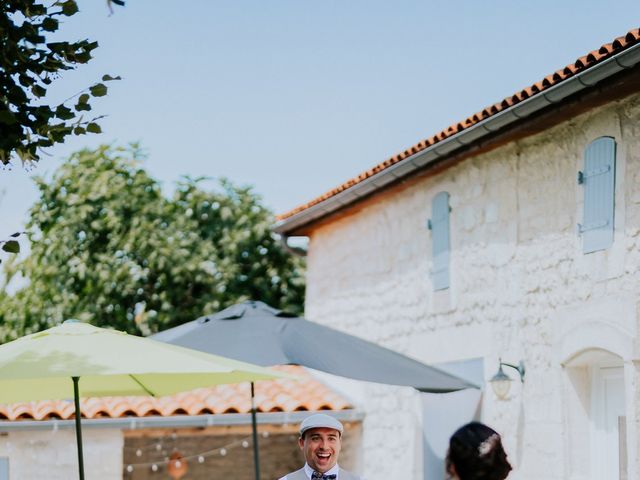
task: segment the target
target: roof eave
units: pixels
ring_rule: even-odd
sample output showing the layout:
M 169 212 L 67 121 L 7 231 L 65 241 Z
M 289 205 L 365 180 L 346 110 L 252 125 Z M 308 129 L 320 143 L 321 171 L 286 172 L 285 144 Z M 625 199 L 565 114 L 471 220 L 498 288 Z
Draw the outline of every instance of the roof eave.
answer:
M 185 428 L 223 426 L 252 425 L 251 413 L 232 414 L 183 415 L 165 416 L 131 417 L 88 419 L 82 419 L 82 428 L 137 430 L 151 428 Z M 75 420 L 71 419 L 66 420 L 53 419 L 49 420 L 8 420 L 0 421 L 0 432 L 36 430 L 51 430 L 75 428 Z M 277 412 L 257 413 L 256 418 L 258 424 L 298 424 L 314 411 L 296 411 L 294 412 Z M 322 413 L 327 413 L 341 421 L 362 421 L 366 415 L 361 410 L 353 409 L 345 409 L 343 410 L 322 410 Z
M 492 116 L 386 168 L 378 173 L 326 199 L 276 223 L 273 228 L 275 232 L 286 235 L 338 211 L 400 179 L 406 177 L 419 170 L 423 170 L 464 148 L 468 147 L 518 122 L 522 122 L 533 114 L 558 103 L 611 77 L 640 63 L 640 44 L 636 44 L 586 70 L 575 75 Z

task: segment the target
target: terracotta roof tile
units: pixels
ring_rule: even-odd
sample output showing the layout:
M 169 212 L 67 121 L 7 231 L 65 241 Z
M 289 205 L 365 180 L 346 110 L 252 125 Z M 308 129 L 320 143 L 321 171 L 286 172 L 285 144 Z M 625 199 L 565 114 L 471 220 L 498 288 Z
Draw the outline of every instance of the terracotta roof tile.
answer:
M 119 397 L 81 398 L 81 410 L 84 418 L 106 418 L 185 415 L 240 413 L 247 413 L 251 410 L 250 387 L 246 382 L 242 384 L 223 385 L 180 393 L 170 396 L 157 398 L 149 397 Z M 284 379 L 256 382 L 255 387 L 256 406 L 259 412 L 286 412 L 324 410 L 338 410 L 354 408 L 349 402 L 323 384 L 314 379 L 304 368 L 293 366 L 281 366 L 273 368 L 301 377 L 300 381 Z M 13 420 L 31 420 L 70 419 L 74 417 L 74 406 L 72 401 L 57 400 L 50 401 L 25 402 L 6 405 L 0 404 L 0 419 Z
M 330 198 L 410 156 L 455 134 L 518 103 L 547 89 L 585 70 L 619 52 L 634 45 L 640 41 L 640 29 L 633 29 L 623 36 L 618 37 L 612 42 L 604 45 L 579 58 L 574 62 L 548 75 L 541 80 L 508 97 L 501 101 L 478 112 L 459 122 L 448 127 L 429 138 L 418 143 L 412 147 L 388 159 L 354 178 L 306 203 L 278 216 L 277 220 L 282 221 Z

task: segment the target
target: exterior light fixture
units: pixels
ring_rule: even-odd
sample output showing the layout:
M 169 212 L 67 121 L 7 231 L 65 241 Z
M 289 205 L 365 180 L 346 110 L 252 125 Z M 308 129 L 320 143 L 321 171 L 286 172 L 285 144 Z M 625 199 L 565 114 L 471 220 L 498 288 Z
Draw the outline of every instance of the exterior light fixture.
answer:
M 525 369 L 523 361 L 520 361 L 518 365 L 515 365 L 503 362 L 499 358 L 499 367 L 498 371 L 490 380 L 491 385 L 494 392 L 497 397 L 502 400 L 506 399 L 510 389 L 512 380 L 509 376 L 505 374 L 502 367 L 505 366 L 513 368 L 519 373 L 521 382 L 524 382 Z

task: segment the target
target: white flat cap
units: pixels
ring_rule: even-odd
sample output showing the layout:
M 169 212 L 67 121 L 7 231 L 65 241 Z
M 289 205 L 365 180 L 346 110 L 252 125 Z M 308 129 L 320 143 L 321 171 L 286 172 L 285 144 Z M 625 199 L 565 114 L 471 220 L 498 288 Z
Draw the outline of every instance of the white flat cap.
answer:
M 325 414 L 314 414 L 304 419 L 300 425 L 300 435 L 302 436 L 304 432 L 310 429 L 317 428 L 329 428 L 334 429 L 338 431 L 342 434 L 344 429 L 342 423 L 333 417 Z

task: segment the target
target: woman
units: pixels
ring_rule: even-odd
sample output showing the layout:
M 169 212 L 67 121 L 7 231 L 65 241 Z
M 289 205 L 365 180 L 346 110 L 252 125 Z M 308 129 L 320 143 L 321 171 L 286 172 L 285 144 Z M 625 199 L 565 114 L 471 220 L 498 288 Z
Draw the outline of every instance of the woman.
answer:
M 471 422 L 457 430 L 451 437 L 446 463 L 447 472 L 453 480 L 505 480 L 512 468 L 507 460 L 507 456 L 503 448 L 500 435 L 488 426 L 478 422 Z

